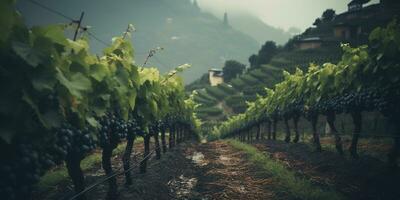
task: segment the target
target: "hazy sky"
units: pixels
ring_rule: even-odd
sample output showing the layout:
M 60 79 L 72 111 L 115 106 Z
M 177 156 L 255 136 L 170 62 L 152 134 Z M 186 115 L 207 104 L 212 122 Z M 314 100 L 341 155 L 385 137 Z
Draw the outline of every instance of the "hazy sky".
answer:
M 303 30 L 312 25 L 315 19 L 321 15 L 323 11 L 329 8 L 333 8 L 337 14 L 347 10 L 347 4 L 351 0 L 197 0 L 200 7 L 204 10 L 209 11 L 221 17 L 223 12 L 241 12 L 245 11 L 253 14 L 261 19 L 266 23 L 286 30 L 291 27 L 297 27 Z M 379 2 L 379 0 L 372 0 L 369 4 Z

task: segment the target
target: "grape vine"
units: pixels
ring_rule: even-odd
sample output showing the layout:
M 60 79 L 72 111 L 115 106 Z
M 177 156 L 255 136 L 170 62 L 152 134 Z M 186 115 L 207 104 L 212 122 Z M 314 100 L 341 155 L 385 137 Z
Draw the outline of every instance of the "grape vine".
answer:
M 114 37 L 111 45 L 104 49 L 102 57 L 90 53 L 88 41 L 85 36 L 75 41 L 68 39 L 65 35 L 66 25 L 53 25 L 28 28 L 14 8 L 14 0 L 0 1 L 0 12 L 5 20 L 0 20 L 1 31 L 0 36 L 0 87 L 3 94 L 0 99 L 0 120 L 2 124 L 0 131 L 0 176 L 0 195 L 6 199 L 29 199 L 34 185 L 46 171 L 57 165 L 65 163 L 77 194 L 85 190 L 84 174 L 80 166 L 80 161 L 97 148 L 102 150 L 102 165 L 107 175 L 112 175 L 111 154 L 120 142 L 127 142 L 122 162 L 125 170 L 130 169 L 130 159 L 135 138 L 144 137 L 145 152 L 144 157 L 148 158 L 150 137 L 154 137 L 157 148 L 157 158 L 161 157 L 160 149 L 167 150 L 166 133 L 169 133 L 169 147 L 173 146 L 178 142 L 195 137 L 199 123 L 194 113 L 196 105 L 193 100 L 193 96 L 186 97 L 182 80 L 177 74 L 190 66 L 183 65 L 162 76 L 156 68 L 142 68 L 134 64 L 134 50 L 127 33 L 120 37 Z M 108 199 L 113 199 L 119 194 L 115 177 L 109 179 Z M 126 185 L 132 184 L 130 172 L 126 171 Z M 146 162 L 142 162 L 141 170 L 146 171 Z M 161 148 L 158 140 L 160 131 L 161 135 Z M 84 193 L 77 199 L 85 199 Z
M 313 138 L 317 151 L 322 150 L 316 126 L 319 116 L 324 115 L 335 137 L 336 148 L 339 153 L 343 153 L 341 139 L 334 123 L 337 114 L 346 113 L 352 116 L 354 126 L 352 142 L 349 151 L 353 157 L 357 157 L 357 145 L 359 136 L 361 132 L 362 112 L 367 111 L 378 111 L 388 118 L 397 128 L 397 132 L 400 132 L 400 123 L 398 114 L 400 110 L 400 61 L 398 56 L 400 52 L 400 26 L 396 19 L 387 25 L 387 27 L 375 29 L 370 35 L 370 44 L 353 48 L 346 44 L 342 45 L 343 52 L 342 59 L 336 64 L 326 63 L 321 66 L 311 63 L 306 73 L 299 69 L 292 74 L 284 72 L 284 81 L 275 85 L 273 89 L 266 89 L 266 96 L 259 96 L 255 102 L 249 102 L 247 112 L 232 117 L 222 124 L 215 130 L 215 134 L 225 137 L 236 137 L 242 140 L 251 140 L 254 132 L 256 133 L 256 139 L 260 138 L 260 126 L 267 127 L 268 139 L 276 139 L 277 123 L 283 120 L 286 134 L 285 141 L 290 143 L 291 137 L 290 121 L 293 121 L 295 136 L 293 142 L 299 142 L 298 122 L 300 117 L 307 119 L 311 124 L 313 132 Z M 394 137 L 394 146 L 389 155 L 389 162 L 394 165 L 400 152 L 400 137 Z

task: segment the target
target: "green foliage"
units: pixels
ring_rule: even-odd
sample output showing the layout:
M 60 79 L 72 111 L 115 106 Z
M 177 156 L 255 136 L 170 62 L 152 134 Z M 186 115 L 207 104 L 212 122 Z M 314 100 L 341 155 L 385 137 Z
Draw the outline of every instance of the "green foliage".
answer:
M 205 89 L 200 90 L 196 91 L 198 96 L 205 99 L 213 102 L 217 102 L 217 99 L 210 95 L 210 93 L 209 95 Z
M 231 84 L 235 89 L 240 90 L 244 88 L 245 87 L 245 83 L 239 78 L 236 78 L 232 80 L 231 83 Z
M 250 56 L 248 60 L 250 64 L 250 68 L 254 68 L 257 67 L 258 61 L 258 56 L 254 54 Z
M 213 106 L 218 102 L 214 101 L 211 101 L 200 96 L 196 95 L 194 99 L 194 100 L 203 106 Z
M 1 1 L 0 6 L 1 15 L 5 17 L 0 20 L 3 27 L 0 37 L 0 88 L 3 94 L 0 98 L 0 119 L 4 125 L 0 129 L 0 162 L 6 166 L 29 166 L 30 170 L 25 170 L 13 184 L 8 195 L 16 195 L 22 187 L 28 187 L 23 193 L 29 193 L 29 189 L 46 170 L 57 162 L 62 162 L 66 157 L 71 156 L 80 161 L 90 149 L 94 148 L 95 142 L 99 143 L 98 133 L 104 124 L 100 125 L 101 118 L 107 114 L 116 115 L 127 128 L 127 122 L 133 120 L 138 122 L 143 133 L 131 133 L 143 136 L 150 134 L 148 130 L 150 125 L 158 123 L 162 120 L 170 123 L 183 125 L 195 133 L 200 124 L 194 112 L 198 105 L 194 101 L 194 94 L 186 98 L 183 82 L 177 74 L 191 66 L 186 64 L 177 67 L 165 75 L 161 75 L 156 68 L 140 68 L 134 64 L 134 50 L 129 38 L 115 37 L 111 45 L 103 50 L 103 54 L 99 57 L 89 52 L 89 45 L 86 37 L 73 41 L 67 38 L 64 34 L 66 26 L 56 25 L 28 28 L 20 21 L 20 17 L 14 9 L 13 1 Z M 60 138 L 73 137 L 90 142 L 90 146 L 72 143 L 60 144 Z M 0 183 L 2 187 L 14 177 L 3 177 Z M 77 130 L 72 133 L 69 129 L 65 131 L 58 131 L 68 125 Z M 73 146 L 70 148 L 60 148 L 60 146 Z M 1 175 L 6 174 L 1 167 Z M 79 149 L 86 149 L 83 154 Z
M 300 115 L 307 117 L 309 113 L 326 115 L 328 112 L 341 113 L 346 113 L 366 111 L 379 111 L 393 120 L 396 121 L 395 113 L 399 110 L 400 82 L 399 73 L 400 75 L 399 59 L 397 55 L 400 53 L 400 30 L 398 22 L 394 21 L 385 28 L 379 28 L 372 32 L 370 36 L 371 43 L 373 44 L 372 49 L 365 46 L 361 46 L 354 48 L 347 44 L 342 45 L 343 54 L 341 60 L 336 64 L 330 63 L 326 63 L 322 65 L 310 64 L 307 72 L 297 68 L 291 73 L 283 71 L 283 81 L 277 84 L 271 89 L 266 89 L 266 94 L 262 96 L 258 96 L 254 101 L 248 103 L 248 107 L 245 113 L 230 118 L 219 126 L 218 132 L 223 137 L 238 133 L 243 130 L 246 130 L 263 120 L 281 119 L 284 117 L 290 119 Z
M 245 65 L 237 61 L 233 60 L 230 60 L 226 61 L 224 66 L 223 69 L 223 73 L 224 81 L 226 82 L 230 82 L 234 77 L 235 79 L 238 75 L 242 74 L 246 67 Z
M 209 116 L 217 116 L 223 114 L 223 112 L 220 108 L 216 107 L 201 107 L 196 110 L 197 112 L 197 113 L 201 114 L 205 114 Z
M 225 98 L 225 97 L 229 95 L 229 94 L 225 92 L 225 91 L 221 89 L 217 86 L 210 86 L 206 87 L 206 90 L 208 94 L 209 94 L 215 98 L 219 100 L 221 100 Z
M 255 58 L 257 58 L 257 65 L 255 66 L 260 66 L 264 64 L 268 64 L 272 58 L 278 51 L 278 49 L 274 41 L 267 41 L 261 48 L 258 53 L 257 57 L 256 57 L 253 56 L 248 59 L 253 58 L 250 60 L 255 60 Z
M 327 22 L 332 21 L 334 18 L 336 14 L 335 10 L 331 9 L 328 9 L 324 11 L 322 15 L 322 21 Z
M 232 86 L 225 83 L 221 83 L 223 84 L 219 84 L 217 87 L 221 90 L 222 90 L 226 93 L 230 95 L 235 94 L 237 92 Z
M 262 83 L 258 80 L 259 79 L 253 77 L 253 76 L 247 74 L 245 75 L 244 75 L 240 77 L 244 83 L 246 83 L 247 86 L 251 86 Z
M 226 105 L 227 105 L 231 108 L 232 108 L 235 113 L 241 113 L 245 111 L 247 107 L 245 99 L 243 96 L 244 95 L 234 95 L 227 97 L 225 100 Z

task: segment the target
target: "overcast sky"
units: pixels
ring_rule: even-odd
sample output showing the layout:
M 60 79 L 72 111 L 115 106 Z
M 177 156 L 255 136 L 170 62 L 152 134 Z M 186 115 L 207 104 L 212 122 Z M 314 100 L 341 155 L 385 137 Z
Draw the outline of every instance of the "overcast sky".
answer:
M 220 17 L 226 10 L 228 13 L 233 12 L 247 12 L 259 17 L 261 19 L 266 23 L 286 30 L 291 27 L 297 27 L 303 30 L 312 25 L 315 19 L 321 15 L 323 11 L 329 8 L 333 8 L 337 14 L 347 10 L 347 4 L 351 0 L 197 0 L 200 7 L 204 10 L 209 11 Z M 371 0 L 370 4 L 379 2 L 379 0 Z

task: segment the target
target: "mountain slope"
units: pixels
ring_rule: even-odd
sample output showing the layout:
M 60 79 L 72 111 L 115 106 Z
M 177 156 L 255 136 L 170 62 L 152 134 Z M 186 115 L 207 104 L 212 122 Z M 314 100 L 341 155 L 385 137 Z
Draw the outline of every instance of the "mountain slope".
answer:
M 230 23 L 232 27 L 248 35 L 257 40 L 259 44 L 263 44 L 267 41 L 274 41 L 278 44 L 284 45 L 292 35 L 288 33 L 281 29 L 273 27 L 265 23 L 258 18 L 249 14 L 231 14 L 229 18 L 230 18 Z
M 164 47 L 163 51 L 157 53 L 155 57 L 151 58 L 148 65 L 157 66 L 163 73 L 179 65 L 185 63 L 191 63 L 193 67 L 183 74 L 187 83 L 197 79 L 211 67 L 221 67 L 226 59 L 235 59 L 246 63 L 249 56 L 259 48 L 258 42 L 249 36 L 228 26 L 224 26 L 222 21 L 210 14 L 204 13 L 194 6 L 188 0 L 121 0 L 117 2 L 105 0 L 89 1 L 72 0 L 68 1 L 58 1 L 44 0 L 40 2 L 50 7 L 58 10 L 69 16 L 75 17 L 79 16 L 81 10 L 85 11 L 84 24 L 92 26 L 89 30 L 108 43 L 113 36 L 121 35 L 129 23 L 134 24 L 137 30 L 133 35 L 133 39 L 137 57 L 136 62 L 141 65 L 143 63 L 149 49 L 159 46 Z M 26 18 L 28 24 L 32 25 L 69 22 L 26 1 L 18 1 L 18 8 Z M 94 52 L 100 52 L 104 45 L 93 40 Z M 82 8 L 76 11 L 76 7 Z

